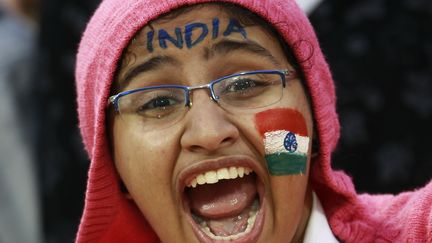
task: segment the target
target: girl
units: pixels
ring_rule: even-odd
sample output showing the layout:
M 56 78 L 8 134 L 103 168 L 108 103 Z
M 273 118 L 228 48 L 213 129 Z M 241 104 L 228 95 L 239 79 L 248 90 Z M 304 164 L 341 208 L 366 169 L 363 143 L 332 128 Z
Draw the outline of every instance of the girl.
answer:
M 102 3 L 89 23 L 79 48 L 76 73 L 80 126 L 85 145 L 92 161 L 89 176 L 85 207 L 76 242 L 340 242 L 425 242 L 431 239 L 431 184 L 419 191 L 395 196 L 387 195 L 379 196 L 357 195 L 350 178 L 343 173 L 331 170 L 330 161 L 339 136 L 339 125 L 335 108 L 335 93 L 332 79 L 309 22 L 293 0 L 276 1 L 230 0 L 222 3 L 193 0 L 107 0 Z

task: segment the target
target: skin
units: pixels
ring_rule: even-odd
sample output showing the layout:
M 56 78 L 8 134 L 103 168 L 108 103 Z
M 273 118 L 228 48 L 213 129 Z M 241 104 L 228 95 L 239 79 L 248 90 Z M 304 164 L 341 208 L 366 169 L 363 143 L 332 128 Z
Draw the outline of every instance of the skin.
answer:
M 257 161 L 264 171 L 266 171 L 263 141 L 254 122 L 255 114 L 266 109 L 279 108 L 288 108 L 298 110 L 304 116 L 308 130 L 308 136 L 312 137 L 312 118 L 305 92 L 299 80 L 294 80 L 288 83 L 281 101 L 264 109 L 246 113 L 230 114 L 209 98 L 208 90 L 197 90 L 192 93 L 193 106 L 180 121 L 170 127 L 156 131 L 142 131 L 140 124 L 127 124 L 121 120 L 119 116 L 114 116 L 111 121 L 111 131 L 115 165 L 129 193 L 129 197 L 136 203 L 143 214 L 163 242 L 198 242 L 184 213 L 181 203 L 181 194 L 178 189 L 178 177 L 180 172 L 203 160 L 214 159 L 229 155 L 246 155 Z M 207 38 L 192 48 L 179 48 L 168 44 L 168 48 L 162 49 L 156 44 L 151 54 L 146 47 L 146 37 L 149 27 L 144 28 L 130 45 L 118 75 L 117 91 L 128 90 L 150 85 L 155 85 L 154 80 L 162 80 L 166 83 L 182 84 L 192 86 L 204 84 L 219 77 L 242 71 L 273 69 L 292 69 L 276 39 L 272 37 L 259 26 L 245 27 L 248 40 L 252 40 L 268 50 L 276 61 L 249 51 L 237 50 L 205 57 L 205 49 L 222 40 L 246 41 L 242 34 L 236 33 L 225 37 L 220 35 L 217 39 Z M 308 170 L 305 175 L 271 176 L 266 172 L 262 179 L 265 189 L 266 210 L 264 226 L 258 242 L 296 242 L 302 240 L 310 212 L 311 202 L 311 192 L 308 186 Z M 169 20 L 156 20 L 151 24 L 155 30 L 162 28 L 173 34 L 175 27 L 182 27 L 191 22 L 207 23 L 209 27 L 213 18 L 219 17 L 222 30 L 230 18 L 216 6 L 207 5 L 196 11 L 190 11 Z M 123 88 L 121 82 L 131 69 L 157 55 L 166 55 L 176 58 L 180 63 L 167 63 L 156 69 L 142 73 L 134 78 Z

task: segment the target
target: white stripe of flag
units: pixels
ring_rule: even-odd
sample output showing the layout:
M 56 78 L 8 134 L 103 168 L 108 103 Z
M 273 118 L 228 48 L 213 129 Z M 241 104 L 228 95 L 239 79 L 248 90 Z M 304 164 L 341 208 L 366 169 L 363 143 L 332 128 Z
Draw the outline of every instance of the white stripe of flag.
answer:
M 296 151 L 288 151 L 285 147 L 284 145 L 285 139 L 289 133 L 292 133 L 290 131 L 282 130 L 279 130 L 275 131 L 267 132 L 264 134 L 264 138 L 265 154 L 285 153 L 287 152 L 301 154 L 307 154 L 309 147 L 309 137 L 303 136 L 297 135 L 299 134 L 294 134 L 297 142 L 297 147 Z

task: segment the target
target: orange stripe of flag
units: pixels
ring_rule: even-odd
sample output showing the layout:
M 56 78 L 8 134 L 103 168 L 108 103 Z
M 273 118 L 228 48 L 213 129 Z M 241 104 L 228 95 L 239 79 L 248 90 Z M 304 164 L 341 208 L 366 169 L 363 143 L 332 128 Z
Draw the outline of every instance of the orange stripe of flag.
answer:
M 281 130 L 289 131 L 301 136 L 308 136 L 307 130 L 306 123 L 303 115 L 298 111 L 293 109 L 285 108 L 278 108 L 276 109 L 270 109 L 256 114 L 255 119 L 256 125 L 260 134 L 263 138 L 266 132 Z

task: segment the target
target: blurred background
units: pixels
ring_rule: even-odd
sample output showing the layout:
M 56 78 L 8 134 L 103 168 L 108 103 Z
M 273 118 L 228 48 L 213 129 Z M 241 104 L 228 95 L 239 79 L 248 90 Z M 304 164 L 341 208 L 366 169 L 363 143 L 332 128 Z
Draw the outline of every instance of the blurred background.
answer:
M 77 125 L 74 78 L 75 54 L 80 37 L 86 23 L 100 1 L 92 0 L 1 0 L 0 5 L 0 243 L 10 243 L 73 242 L 83 207 L 87 170 L 89 162 L 83 148 Z M 396 193 L 417 188 L 428 182 L 432 175 L 432 155 L 429 150 L 432 135 L 432 33 L 429 28 L 432 21 L 432 2 L 428 0 L 353 0 L 349 1 L 325 0 L 298 1 L 309 15 L 334 76 L 338 95 L 338 109 L 342 125 L 341 141 L 334 157 L 334 167 L 344 170 L 353 177 L 358 191 L 373 193 Z

